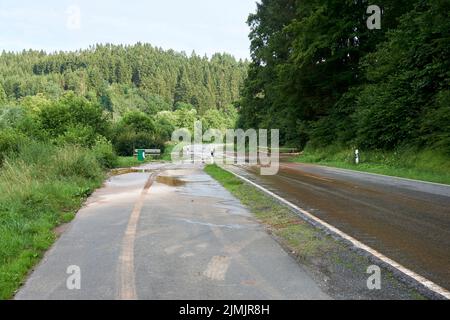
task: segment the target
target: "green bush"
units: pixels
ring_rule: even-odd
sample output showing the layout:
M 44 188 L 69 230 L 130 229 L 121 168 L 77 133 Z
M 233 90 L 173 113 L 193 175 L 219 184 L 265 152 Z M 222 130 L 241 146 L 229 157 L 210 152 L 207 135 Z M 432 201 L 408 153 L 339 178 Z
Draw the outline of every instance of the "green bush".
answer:
M 137 133 L 130 130 L 126 130 L 120 134 L 115 138 L 114 145 L 116 152 L 121 156 L 133 156 L 135 149 L 145 149 L 156 148 L 164 150 L 164 143 L 162 139 L 157 138 L 152 134 L 143 132 L 141 133 Z
M 118 158 L 111 143 L 106 138 L 102 137 L 97 139 L 96 143 L 92 149 L 94 155 L 97 160 L 103 168 L 114 168 L 117 164 Z
M 53 158 L 54 169 L 56 174 L 61 177 L 81 177 L 87 179 L 100 179 L 103 175 L 103 170 L 96 158 L 94 152 L 77 146 L 66 146 L 57 149 L 56 153 Z
M 137 133 L 155 133 L 156 131 L 155 125 L 152 119 L 148 116 L 142 112 L 136 111 L 126 113 L 120 122 L 118 127 L 130 129 Z
M 76 125 L 74 126 L 70 126 L 64 134 L 59 136 L 56 140 L 58 145 L 63 145 L 67 144 L 78 145 L 84 147 L 92 147 L 95 143 L 98 136 L 92 127 L 81 125 Z
M 22 144 L 26 143 L 26 137 L 14 130 L 10 129 L 0 130 L 0 164 L 2 163 L 5 157 L 13 153 L 17 153 L 19 150 Z
M 420 132 L 420 141 L 422 146 L 428 146 L 441 151 L 450 157 L 450 90 L 445 90 L 438 94 L 434 108 L 430 108 L 424 117 Z
M 91 141 L 91 145 L 95 142 L 96 135 L 105 135 L 108 130 L 108 120 L 100 106 L 90 102 L 86 98 L 76 96 L 72 93 L 68 93 L 59 100 L 44 108 L 39 113 L 39 120 L 42 125 L 42 129 L 48 133 L 52 138 L 56 139 L 60 136 L 68 135 L 68 139 L 77 139 L 81 137 L 74 132 L 78 128 L 87 128 L 95 134 L 90 134 Z

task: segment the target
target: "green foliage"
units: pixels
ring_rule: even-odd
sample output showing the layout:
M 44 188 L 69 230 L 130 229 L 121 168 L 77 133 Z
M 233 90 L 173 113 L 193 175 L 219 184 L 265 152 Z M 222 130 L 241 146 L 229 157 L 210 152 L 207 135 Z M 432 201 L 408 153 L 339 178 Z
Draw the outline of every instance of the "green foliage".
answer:
M 6 93 L 3 87 L 0 82 L 0 105 L 3 105 L 7 102 L 7 98 Z
M 197 116 L 197 112 L 195 109 L 191 109 L 187 107 L 185 108 L 181 108 L 175 111 L 174 113 L 176 120 L 176 128 L 184 128 L 189 129 L 192 133 L 194 130 L 194 126 L 195 120 L 196 122 L 198 118 Z
M 58 147 L 42 142 L 31 141 L 21 145 L 18 152 L 7 156 L 0 170 L 0 244 L 0 299 L 9 299 L 20 285 L 30 269 L 39 260 L 55 239 L 53 229 L 61 223 L 66 222 L 81 205 L 87 195 L 100 186 L 104 176 L 101 166 L 91 151 L 74 146 L 64 147 Z
M 75 145 L 86 147 L 92 147 L 96 140 L 97 136 L 93 128 L 89 126 L 86 126 L 78 124 L 78 125 L 67 127 L 66 131 L 61 135 L 57 137 L 56 142 L 60 145 L 70 144 Z
M 133 156 L 135 149 L 140 149 L 159 148 L 164 149 L 164 142 L 160 140 L 156 140 L 154 135 L 150 133 L 146 132 L 141 132 L 139 133 L 131 130 L 127 130 L 122 132 L 115 138 L 114 145 L 117 152 L 120 156 Z
M 76 95 L 88 98 L 116 116 L 120 116 L 128 111 L 139 110 L 152 116 L 161 111 L 172 110 L 176 102 L 191 103 L 200 114 L 211 108 L 221 108 L 239 99 L 239 89 L 246 76 L 247 62 L 237 61 L 231 56 L 226 54 L 215 54 L 211 59 L 200 57 L 194 53 L 189 57 L 184 53 L 178 53 L 171 50 L 165 51 L 147 44 L 137 44 L 133 46 L 97 45 L 89 49 L 75 52 L 62 52 L 51 54 L 35 51 L 25 51 L 21 53 L 1 53 L 0 58 L 0 70 L 2 85 L 7 96 L 14 100 L 36 95 L 40 93 L 55 100 L 68 91 L 73 91 Z M 3 92 L 0 88 L 0 97 Z
M 170 141 L 171 139 L 172 134 L 175 129 L 175 124 L 168 119 L 163 117 L 158 118 L 156 116 L 157 120 L 155 120 L 156 124 L 156 135 L 163 141 Z
M 84 136 L 88 134 L 88 131 L 92 131 L 92 137 L 96 134 L 103 135 L 107 133 L 108 121 L 103 111 L 99 105 L 90 102 L 85 98 L 77 96 L 72 93 L 68 93 L 39 112 L 39 119 L 43 130 L 47 132 L 51 138 L 56 138 L 67 134 L 72 135 L 77 128 L 85 128 Z M 73 132 L 67 132 L 71 130 Z
M 50 106 L 52 102 L 52 100 L 42 94 L 38 94 L 34 96 L 28 96 L 21 99 L 20 100 L 20 105 L 24 107 L 28 110 L 38 113 L 42 110 Z
M 7 107 L 5 106 L 0 108 L 0 129 L 14 128 L 15 130 L 19 125 L 19 124 L 22 120 L 24 118 L 25 112 L 26 111 L 21 108 L 17 107 Z
M 93 154 L 100 165 L 104 168 L 110 169 L 116 167 L 118 162 L 118 158 L 113 147 L 112 143 L 105 138 L 100 136 L 97 140 L 92 150 Z
M 148 116 L 142 112 L 138 111 L 133 111 L 126 114 L 116 126 L 115 130 L 114 145 L 117 152 L 120 156 L 132 156 L 135 149 L 142 148 L 146 149 L 151 148 L 155 148 L 166 142 L 163 140 L 165 133 L 161 131 L 161 126 L 157 126 L 151 117 Z
M 144 113 L 136 111 L 126 113 L 120 122 L 119 126 L 126 130 L 130 130 L 136 133 L 154 133 L 156 128 L 154 123 L 152 119 Z
M 116 163 L 115 168 L 127 168 L 140 166 L 144 163 L 143 162 L 138 160 L 137 157 L 133 156 L 119 156 Z M 149 157 L 146 157 L 145 162 L 153 160 Z
M 11 129 L 2 129 L 0 132 L 0 167 L 5 157 L 14 153 L 16 153 L 20 150 L 20 146 L 26 142 L 26 138 L 22 135 L 15 131 Z
M 257 12 L 249 17 L 252 59 L 239 106 L 241 110 L 239 125 L 245 128 L 275 128 L 281 130 L 281 143 L 303 147 L 307 144 L 319 148 L 334 145 L 345 147 L 358 145 L 363 148 L 382 149 L 393 149 L 405 145 L 427 148 L 444 148 L 449 151 L 448 100 L 450 67 L 449 2 L 438 0 L 427 1 L 381 0 L 376 4 L 383 8 L 382 30 L 369 30 L 366 25 L 368 1 L 304 0 L 263 0 L 258 6 Z
M 450 6 L 448 2 L 433 0 L 426 3 L 419 2 L 413 10 L 403 16 L 397 29 L 390 32 L 387 41 L 380 46 L 376 52 L 367 56 L 364 62 L 370 82 L 361 93 L 357 111 L 359 135 L 358 143 L 365 147 L 391 149 L 399 145 L 411 143 L 425 147 L 445 148 L 447 153 L 450 154 L 448 115 L 450 108 L 448 93 L 450 89 Z
M 419 142 L 423 145 L 429 146 L 435 149 L 441 150 L 450 156 L 450 90 L 440 91 L 436 98 L 436 103 L 433 108 L 431 108 L 425 112 L 424 118 L 421 125 Z
M 54 170 L 57 175 L 61 177 L 74 178 L 97 179 L 103 175 L 102 167 L 98 163 L 94 154 L 86 149 L 76 146 L 64 146 L 63 148 L 59 149 L 53 157 Z M 94 163 L 97 165 L 92 165 Z
M 224 131 L 227 129 L 233 129 L 236 127 L 237 117 L 237 112 L 234 106 L 229 106 L 226 111 L 222 111 L 214 109 L 209 110 L 205 113 L 201 119 L 203 127 L 203 130 L 214 129 L 218 129 Z

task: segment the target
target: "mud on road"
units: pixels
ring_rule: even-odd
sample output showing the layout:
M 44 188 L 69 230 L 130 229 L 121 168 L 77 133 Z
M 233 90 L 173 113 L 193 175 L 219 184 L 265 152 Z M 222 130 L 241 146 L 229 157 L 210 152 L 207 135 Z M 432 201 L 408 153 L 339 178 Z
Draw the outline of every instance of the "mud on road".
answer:
M 450 187 L 429 184 L 354 172 L 305 164 L 283 163 L 277 176 L 261 176 L 257 174 L 258 168 L 245 166 L 238 168 L 240 174 L 261 185 L 294 204 L 309 211 L 317 217 L 419 274 L 447 289 L 450 287 Z

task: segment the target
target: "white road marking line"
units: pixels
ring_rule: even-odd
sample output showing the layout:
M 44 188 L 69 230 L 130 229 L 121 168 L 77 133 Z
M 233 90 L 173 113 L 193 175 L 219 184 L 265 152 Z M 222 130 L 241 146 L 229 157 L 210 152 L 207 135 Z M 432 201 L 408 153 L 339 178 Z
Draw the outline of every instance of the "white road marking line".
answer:
M 259 189 L 274 198 L 297 211 L 301 213 L 308 218 L 342 238 L 352 243 L 356 247 L 369 253 L 375 257 L 416 281 L 429 290 L 442 296 L 450 300 L 450 292 L 440 286 L 420 275 L 412 271 L 368 246 L 350 236 L 315 216 L 307 211 L 297 206 L 272 192 L 248 179 L 243 177 L 224 167 L 222 168 L 242 180 Z
M 231 261 L 231 257 L 219 256 L 214 256 L 209 263 L 206 269 L 203 274 L 204 274 L 204 276 L 212 280 L 217 281 L 224 281 L 227 272 Z

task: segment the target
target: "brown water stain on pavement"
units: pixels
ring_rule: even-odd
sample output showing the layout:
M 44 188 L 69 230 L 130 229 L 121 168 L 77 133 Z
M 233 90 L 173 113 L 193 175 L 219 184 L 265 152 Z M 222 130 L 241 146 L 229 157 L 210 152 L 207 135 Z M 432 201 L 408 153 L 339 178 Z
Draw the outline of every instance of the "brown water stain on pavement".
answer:
M 110 174 L 113 176 L 126 175 L 126 174 L 135 173 L 151 173 L 155 171 L 155 170 L 148 169 L 130 168 L 117 168 L 119 169 L 114 169 L 110 171 Z
M 244 169 L 255 177 L 265 186 L 284 198 L 312 212 L 318 217 L 412 269 L 441 285 L 450 289 L 450 219 L 450 206 L 445 199 L 398 188 L 374 184 L 369 181 L 357 181 L 336 175 L 330 177 L 329 173 L 322 175 L 316 171 L 309 170 L 310 166 L 290 164 L 282 164 L 277 176 L 257 176 L 259 170 L 255 167 Z
M 168 176 L 158 176 L 156 180 L 159 183 L 164 184 L 170 186 L 177 187 L 182 186 L 186 184 L 186 182 L 176 177 Z

